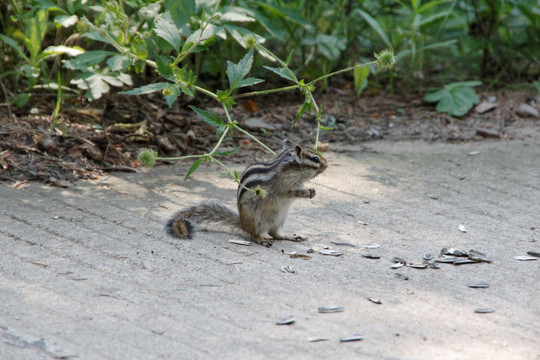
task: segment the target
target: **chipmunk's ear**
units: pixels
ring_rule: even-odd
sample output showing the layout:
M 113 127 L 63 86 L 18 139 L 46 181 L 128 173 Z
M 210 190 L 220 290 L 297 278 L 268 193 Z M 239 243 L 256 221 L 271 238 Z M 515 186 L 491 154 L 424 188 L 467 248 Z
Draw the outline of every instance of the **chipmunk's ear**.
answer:
M 296 154 L 297 155 L 300 160 L 301 158 L 301 154 L 303 150 L 301 146 L 297 145 L 296 145 L 294 149 Z
M 288 139 L 285 139 L 283 142 L 283 149 L 292 149 L 294 146 L 293 142 Z

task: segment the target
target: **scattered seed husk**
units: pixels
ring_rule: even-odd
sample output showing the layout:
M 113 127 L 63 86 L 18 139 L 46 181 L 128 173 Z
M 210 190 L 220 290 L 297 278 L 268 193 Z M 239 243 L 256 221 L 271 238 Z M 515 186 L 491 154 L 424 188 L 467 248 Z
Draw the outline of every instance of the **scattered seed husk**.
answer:
M 409 277 L 405 275 L 400 273 L 396 273 L 395 276 L 395 277 L 400 278 L 406 281 L 409 280 Z
M 426 255 L 425 253 L 423 257 L 424 259 L 425 260 L 431 260 L 433 258 L 432 254 L 428 253 L 426 253 Z
M 527 254 L 531 256 L 538 257 L 540 257 L 540 252 L 530 251 L 528 251 Z
M 372 298 L 368 298 L 368 300 L 376 304 L 382 304 L 382 301 L 379 299 Z
M 290 266 L 285 266 L 287 267 L 282 267 L 281 270 L 282 272 L 287 273 L 285 272 L 291 273 L 295 273 L 296 271 Z
M 489 288 L 490 284 L 488 283 L 468 283 L 467 286 L 471 288 Z
M 368 223 L 361 221 L 356 221 L 360 224 L 366 226 L 368 225 Z
M 469 259 L 470 258 L 457 258 L 453 263 L 454 265 L 458 265 L 471 264 L 477 263 L 477 261 Z
M 446 251 L 445 255 L 463 256 L 467 256 L 468 255 L 467 253 L 454 248 L 451 248 Z
M 515 256 L 514 259 L 521 261 L 533 261 L 537 260 L 537 257 L 531 256 Z
M 311 338 L 307 340 L 309 341 L 307 342 L 316 342 L 329 341 L 329 339 L 327 338 Z
M 312 258 L 311 256 L 303 254 L 292 254 L 291 253 L 290 258 L 298 258 L 306 260 L 308 260 Z
M 284 253 L 286 255 L 293 255 L 297 253 L 297 251 L 287 252 L 283 249 L 282 248 L 282 253 Z
M 246 246 L 251 246 L 253 243 L 250 241 L 240 240 L 236 240 L 232 239 L 227 242 L 234 244 Z
M 344 253 L 336 250 L 323 250 L 319 252 L 319 253 L 323 255 L 336 256 L 336 257 L 344 255 Z
M 429 268 L 434 269 L 440 269 L 440 265 L 438 263 L 432 262 L 427 264 L 429 265 Z
M 392 265 L 391 266 L 392 269 L 398 269 L 404 266 L 404 263 L 398 262 L 399 263 L 395 263 Z
M 364 257 L 370 259 L 380 259 L 380 256 L 379 255 L 371 254 L 367 253 L 369 254 L 360 254 Z
M 487 257 L 487 255 L 486 254 L 474 249 L 470 249 L 468 252 L 468 255 L 471 256 L 471 255 L 476 256 L 483 257 Z
M 460 258 L 447 256 L 443 256 L 436 259 L 435 262 L 440 263 L 453 263 Z
M 359 341 L 363 340 L 363 337 L 361 335 L 357 334 L 353 334 L 348 336 L 340 338 L 340 342 L 350 342 Z
M 428 266 L 428 264 L 426 263 L 409 263 L 405 265 L 412 268 L 422 269 L 426 269 Z
M 492 260 L 487 258 L 487 257 L 476 255 L 469 255 L 469 259 L 473 260 L 477 262 L 484 262 L 491 263 L 492 261 Z
M 495 312 L 495 309 L 491 308 L 478 308 L 474 310 L 475 313 L 479 313 L 483 314 L 487 313 L 491 313 Z
M 334 306 L 336 307 L 319 307 L 318 310 L 319 313 L 333 313 L 342 312 L 344 311 L 344 307 L 338 306 Z
M 442 256 L 446 255 L 447 251 L 447 248 L 442 248 L 440 252 L 440 256 Z
M 294 323 L 296 319 L 295 318 L 293 315 L 289 315 L 279 320 L 281 321 L 276 322 L 276 325 L 290 325 Z
M 363 248 L 368 249 L 376 249 L 380 247 L 382 245 L 380 244 L 375 244 L 373 245 L 368 245 L 362 246 Z
M 335 245 L 341 246 L 345 246 L 356 247 L 356 245 L 350 243 L 344 242 L 339 242 L 333 241 L 331 242 Z
M 307 250 L 307 253 L 314 253 L 315 251 L 315 250 L 311 248 Z
M 464 225 L 463 226 L 462 224 L 458 226 L 458 230 L 464 233 L 467 233 L 467 230 Z
M 396 257 L 398 256 L 394 257 L 393 256 L 393 260 L 395 263 L 399 263 L 406 264 L 406 260 L 400 257 Z

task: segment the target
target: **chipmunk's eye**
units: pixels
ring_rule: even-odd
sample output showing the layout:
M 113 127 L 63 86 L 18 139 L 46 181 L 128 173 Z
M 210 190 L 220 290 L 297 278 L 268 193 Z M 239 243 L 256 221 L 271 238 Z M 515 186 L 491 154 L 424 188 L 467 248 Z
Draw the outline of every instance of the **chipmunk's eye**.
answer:
M 312 159 L 312 161 L 316 163 L 320 163 L 320 158 L 317 156 L 313 156 Z

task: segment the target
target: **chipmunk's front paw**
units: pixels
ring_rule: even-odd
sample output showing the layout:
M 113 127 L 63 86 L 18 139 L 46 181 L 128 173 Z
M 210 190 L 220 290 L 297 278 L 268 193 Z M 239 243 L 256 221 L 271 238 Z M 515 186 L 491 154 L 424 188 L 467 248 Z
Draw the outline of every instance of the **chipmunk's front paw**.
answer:
M 306 190 L 310 191 L 309 192 L 309 198 L 311 199 L 315 197 L 316 193 L 315 189 L 310 188 Z

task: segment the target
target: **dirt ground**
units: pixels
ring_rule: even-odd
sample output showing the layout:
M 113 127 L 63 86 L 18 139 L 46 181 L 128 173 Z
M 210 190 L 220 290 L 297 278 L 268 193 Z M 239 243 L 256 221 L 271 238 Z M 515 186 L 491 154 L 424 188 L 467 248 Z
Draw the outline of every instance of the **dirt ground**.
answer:
M 136 157 L 140 148 L 151 148 L 168 157 L 203 153 L 213 148 L 217 141 L 216 129 L 199 119 L 188 105 L 213 111 L 224 117 L 223 109 L 216 103 L 194 99 L 180 99 L 170 110 L 160 95 L 154 94 L 142 97 L 128 96 L 110 96 L 91 103 L 77 98 L 65 98 L 55 130 L 51 132 L 54 97 L 44 94 L 35 98 L 33 108 L 19 111 L 4 106 L 0 107 L 0 180 L 11 181 L 37 180 L 61 187 L 71 186 L 77 179 L 95 179 L 107 172 L 132 171 L 139 166 Z M 321 133 L 322 150 L 329 144 L 331 150 L 362 147 L 366 142 L 383 139 L 390 141 L 416 140 L 457 143 L 490 139 L 515 140 L 540 139 L 540 113 L 535 116 L 520 110 L 523 105 L 540 112 L 540 97 L 530 93 L 504 90 L 480 93 L 481 104 L 460 119 L 436 112 L 434 104 L 426 104 L 419 95 L 401 96 L 383 93 L 370 93 L 357 98 L 345 84 L 331 88 L 331 94 L 316 94 L 323 109 L 324 125 L 334 130 Z M 292 129 L 291 124 L 303 99 L 302 94 L 292 93 L 257 97 L 240 102 L 231 112 L 232 119 L 273 148 L 279 148 L 281 139 L 289 137 L 305 145 L 314 145 L 316 121 L 313 115 L 304 115 Z M 230 157 L 233 162 L 244 163 L 266 156 L 260 146 L 239 131 L 224 141 L 221 148 L 227 150 L 242 149 Z M 62 133 L 63 123 L 66 127 L 66 134 Z
M 38 182 L 3 181 L 0 186 L 0 351 L 8 359 L 242 359 L 540 359 L 540 261 L 520 261 L 514 257 L 540 251 L 540 141 L 534 137 L 517 140 L 487 140 L 458 143 L 415 141 L 374 141 L 367 143 L 330 144 L 329 169 L 309 184 L 317 190 L 315 199 L 295 202 L 283 232 L 303 234 L 310 239 L 306 243 L 278 242 L 272 247 L 235 245 L 227 240 L 241 238 L 231 233 L 200 232 L 193 241 L 177 241 L 163 233 L 163 222 L 180 208 L 210 199 L 234 207 L 235 185 L 230 179 L 216 176 L 217 168 L 203 166 L 187 183 L 182 180 L 190 163 L 126 172 L 96 173 L 95 180 L 77 181 L 63 189 Z M 460 265 L 441 263 L 439 269 L 404 267 L 392 270 L 394 256 L 421 264 L 426 253 L 437 259 L 442 248 L 481 251 L 491 261 Z M 320 313 L 318 307 L 344 307 L 340 313 Z M 275 325 L 288 314 L 296 318 L 292 325 Z M 342 256 L 321 255 L 320 250 L 342 251 Z M 339 342 L 354 335 L 363 337 L 359 342 Z M 489 288 L 470 288 L 470 283 L 488 283 Z M 312 258 L 290 258 L 293 251 Z M 240 172 L 246 164 L 229 164 Z M 491 313 L 476 313 L 475 309 L 492 309 Z M 537 124 L 529 133 L 538 134 Z

